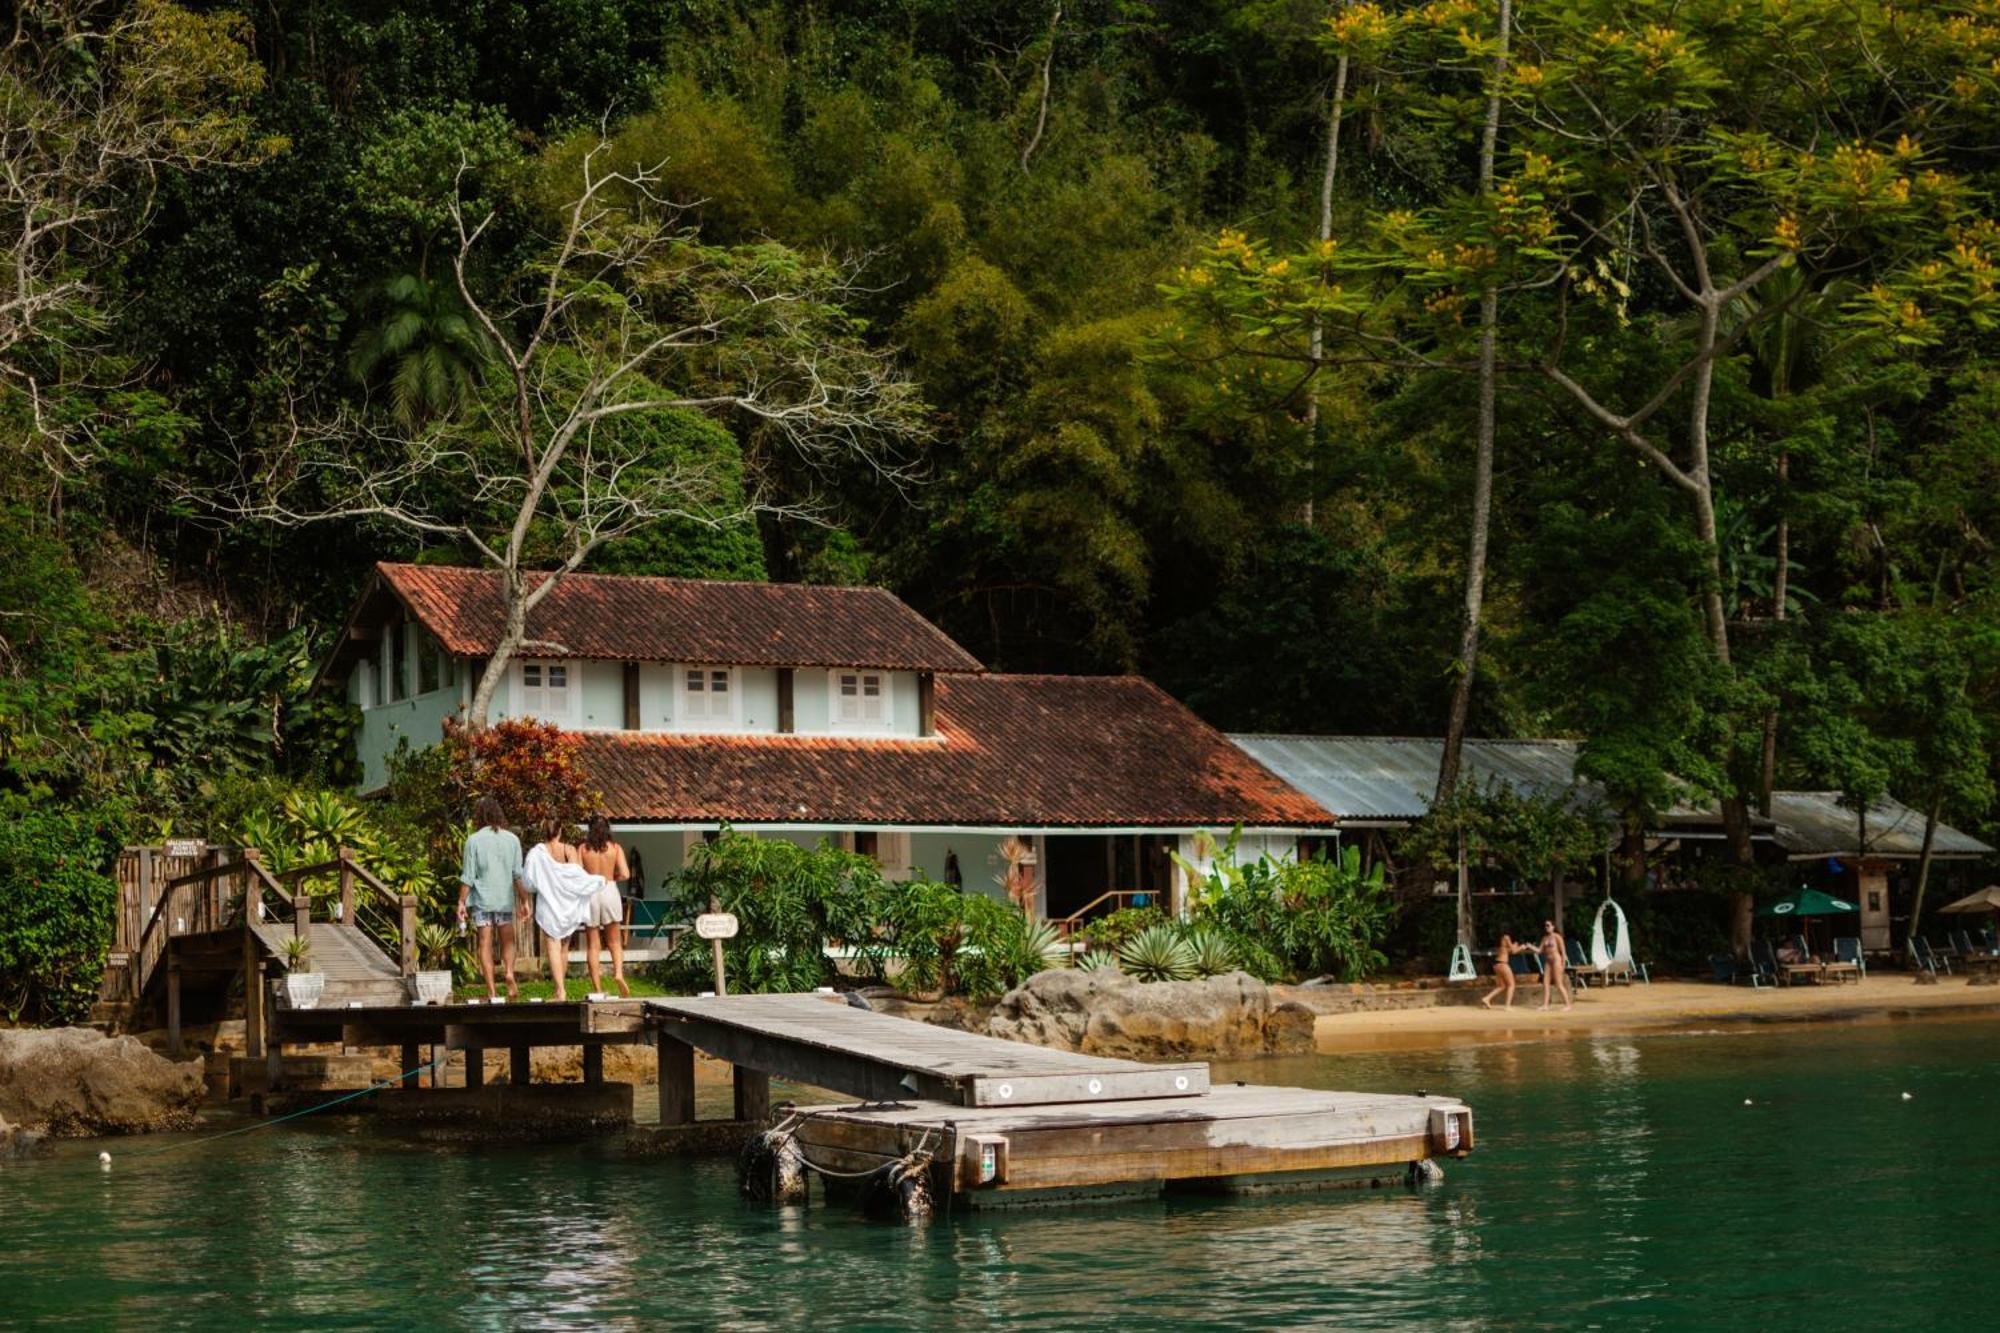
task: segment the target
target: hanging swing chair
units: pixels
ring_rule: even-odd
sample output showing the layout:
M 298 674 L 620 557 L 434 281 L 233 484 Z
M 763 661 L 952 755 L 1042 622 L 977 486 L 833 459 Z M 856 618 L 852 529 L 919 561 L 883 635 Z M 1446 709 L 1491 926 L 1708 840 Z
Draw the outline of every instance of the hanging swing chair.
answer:
M 1613 900 L 1607 897 L 1597 911 L 1592 929 L 1590 957 L 1594 969 L 1606 980 L 1621 977 L 1629 984 L 1635 976 L 1650 982 L 1643 965 L 1635 964 L 1632 957 L 1628 919 L 1622 908 Z M 1607 947 L 1606 913 L 1615 914 L 1615 946 Z

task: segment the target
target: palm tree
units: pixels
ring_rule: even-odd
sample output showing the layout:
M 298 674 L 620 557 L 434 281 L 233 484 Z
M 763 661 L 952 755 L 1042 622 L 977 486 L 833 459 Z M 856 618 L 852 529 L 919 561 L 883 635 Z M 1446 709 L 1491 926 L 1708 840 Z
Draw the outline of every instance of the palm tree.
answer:
M 379 317 L 356 338 L 347 365 L 356 382 L 372 387 L 386 380 L 395 417 L 408 428 L 452 413 L 468 401 L 476 389 L 488 351 L 484 336 L 466 313 L 456 293 L 445 284 L 433 282 L 420 273 L 401 273 L 385 280 L 368 291 L 365 305 Z

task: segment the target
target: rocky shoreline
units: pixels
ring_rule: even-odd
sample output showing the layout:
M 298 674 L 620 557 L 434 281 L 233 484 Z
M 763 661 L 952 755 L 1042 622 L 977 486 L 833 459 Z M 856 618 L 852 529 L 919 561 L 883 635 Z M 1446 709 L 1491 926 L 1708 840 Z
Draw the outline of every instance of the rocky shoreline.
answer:
M 147 1133 L 195 1128 L 205 1091 L 201 1058 L 178 1062 L 159 1056 L 135 1037 L 109 1037 L 91 1028 L 0 1029 L 0 1124 L 9 1124 L 13 1142 L 22 1131 L 56 1139 Z

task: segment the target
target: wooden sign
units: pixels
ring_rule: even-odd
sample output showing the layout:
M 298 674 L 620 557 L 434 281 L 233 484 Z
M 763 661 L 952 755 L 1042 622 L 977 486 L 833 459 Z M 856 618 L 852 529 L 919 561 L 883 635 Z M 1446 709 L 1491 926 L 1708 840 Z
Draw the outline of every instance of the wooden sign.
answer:
M 206 840 L 195 838 L 171 838 L 164 841 L 163 853 L 167 858 L 184 859 L 193 859 L 201 857 L 206 851 Z
M 740 931 L 740 923 L 735 915 L 723 912 L 712 912 L 698 915 L 693 923 L 697 938 L 716 941 L 735 938 Z

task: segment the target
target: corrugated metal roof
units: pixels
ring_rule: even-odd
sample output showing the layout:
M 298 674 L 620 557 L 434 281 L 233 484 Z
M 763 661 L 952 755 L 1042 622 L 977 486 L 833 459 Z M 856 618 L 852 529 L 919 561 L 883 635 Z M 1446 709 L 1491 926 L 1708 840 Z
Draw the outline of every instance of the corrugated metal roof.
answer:
M 1442 752 L 1440 738 L 1235 734 L 1229 739 L 1344 822 L 1405 822 L 1421 818 L 1428 809 Z M 1466 777 L 1482 786 L 1495 781 L 1518 791 L 1552 793 L 1575 787 L 1579 801 L 1602 800 L 1601 789 L 1575 778 L 1578 741 L 1467 739 L 1463 762 Z M 1793 855 L 1851 855 L 1857 852 L 1858 820 L 1834 792 L 1781 791 L 1774 793 L 1770 818 L 1752 817 L 1760 839 L 1768 838 Z M 1865 853 L 1888 857 L 1915 857 L 1921 849 L 1923 814 L 1886 797 L 1870 807 Z M 1674 833 L 1720 826 L 1719 810 L 1710 804 L 1679 804 L 1660 818 L 1661 832 Z M 1933 839 L 1935 857 L 1973 857 L 1993 854 L 1993 847 L 1941 823 Z
M 1781 791 L 1773 793 L 1772 810 L 1778 843 L 1794 855 L 1836 855 L 1857 853 L 1888 857 L 1912 858 L 1920 856 L 1925 819 L 1924 814 L 1890 798 L 1879 799 L 1868 808 L 1864 846 L 1856 848 L 1862 832 L 1857 812 L 1842 805 L 1839 792 Z M 1948 858 L 1976 857 L 1993 854 L 1995 848 L 1940 822 L 1933 837 L 1933 856 Z
M 1401 821 L 1421 818 L 1430 806 L 1442 752 L 1442 739 L 1433 738 L 1236 734 L 1229 739 L 1343 821 Z M 1467 778 L 1482 786 L 1495 780 L 1515 790 L 1546 793 L 1566 789 L 1573 783 L 1578 743 L 1564 740 L 1476 740 L 1466 742 L 1463 763 Z

